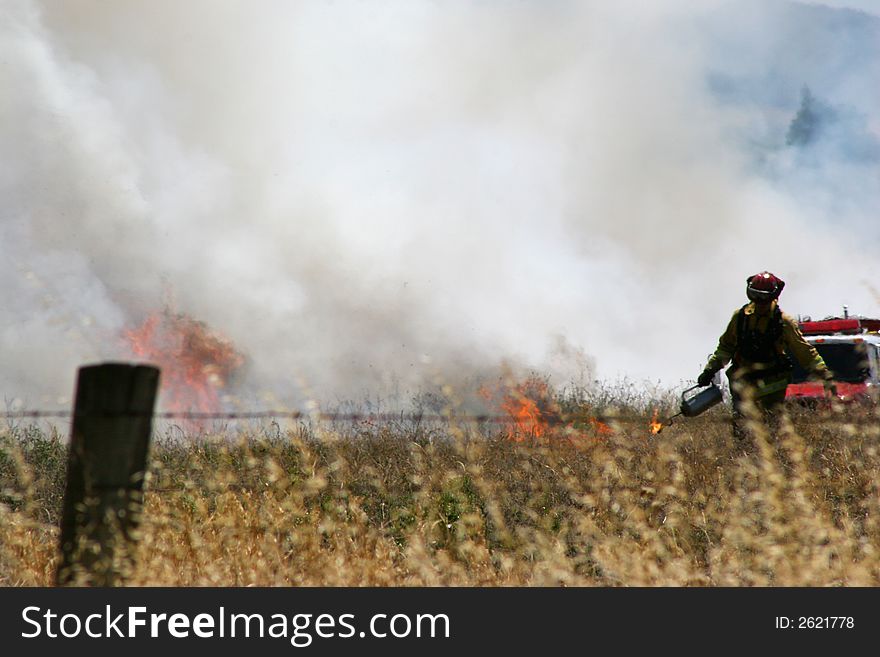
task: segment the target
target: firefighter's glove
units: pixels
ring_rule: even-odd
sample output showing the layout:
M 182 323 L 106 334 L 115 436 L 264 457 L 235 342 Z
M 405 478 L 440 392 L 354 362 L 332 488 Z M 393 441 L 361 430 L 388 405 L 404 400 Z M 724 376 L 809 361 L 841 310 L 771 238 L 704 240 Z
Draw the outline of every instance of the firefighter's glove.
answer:
M 714 376 L 716 372 L 712 370 L 707 369 L 700 374 L 697 379 L 697 385 L 701 387 L 707 386 L 711 383 Z

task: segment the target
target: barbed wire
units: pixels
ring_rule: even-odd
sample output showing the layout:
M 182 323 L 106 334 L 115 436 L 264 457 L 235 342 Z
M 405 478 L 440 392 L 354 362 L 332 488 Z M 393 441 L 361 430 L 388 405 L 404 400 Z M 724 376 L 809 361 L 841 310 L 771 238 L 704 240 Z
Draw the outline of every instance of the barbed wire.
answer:
M 465 416 L 455 415 L 408 413 L 336 413 L 272 410 L 241 412 L 154 412 L 118 411 L 81 412 L 57 410 L 23 410 L 2 412 L 0 417 L 8 419 L 32 419 L 49 418 L 72 419 L 76 417 L 108 417 L 150 417 L 154 419 L 209 420 L 264 419 L 276 418 L 297 420 L 301 419 L 340 420 L 356 421 L 364 419 L 381 420 L 420 419 L 429 420 L 470 419 L 476 421 L 504 420 L 506 416 L 478 415 Z
M 274 419 L 357 422 L 362 421 L 388 422 L 403 421 L 492 423 L 561 424 L 590 420 L 602 422 L 633 421 L 642 420 L 650 414 L 621 416 L 602 415 L 586 417 L 552 413 L 543 414 L 539 417 L 522 418 L 507 414 L 471 414 L 404 412 L 315 412 L 276 410 L 217 412 L 183 412 L 179 411 L 159 412 L 113 411 L 25 410 L 0 412 L 0 417 L 7 420 L 20 419 L 64 419 L 71 420 L 77 417 L 136 417 L 166 420 L 204 421 L 209 420 L 249 420 Z

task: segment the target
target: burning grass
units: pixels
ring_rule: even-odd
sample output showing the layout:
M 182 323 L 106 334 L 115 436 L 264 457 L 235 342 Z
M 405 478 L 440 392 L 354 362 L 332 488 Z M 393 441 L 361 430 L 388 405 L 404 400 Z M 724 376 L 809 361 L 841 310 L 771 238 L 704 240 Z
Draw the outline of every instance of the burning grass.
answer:
M 124 331 L 123 336 L 135 359 L 155 364 L 163 371 L 161 381 L 164 407 L 171 412 L 214 412 L 220 410 L 221 394 L 244 364 L 244 357 L 227 338 L 206 324 L 183 313 L 177 313 L 167 308 L 147 317 L 140 326 Z
M 609 432 L 592 432 L 590 440 L 569 440 L 561 427 L 536 435 L 450 423 L 425 424 L 300 426 L 286 433 L 273 426 L 182 439 L 158 438 L 154 446 L 134 585 L 207 585 L 476 585 L 815 586 L 880 584 L 880 419 L 874 412 L 860 419 L 801 413 L 782 422 L 776 440 L 761 432 L 752 446 L 734 445 L 724 408 L 650 434 L 651 410 L 609 424 Z M 66 461 L 63 439 L 31 427 L 18 427 L 0 435 L 0 583 L 7 585 L 51 585 Z

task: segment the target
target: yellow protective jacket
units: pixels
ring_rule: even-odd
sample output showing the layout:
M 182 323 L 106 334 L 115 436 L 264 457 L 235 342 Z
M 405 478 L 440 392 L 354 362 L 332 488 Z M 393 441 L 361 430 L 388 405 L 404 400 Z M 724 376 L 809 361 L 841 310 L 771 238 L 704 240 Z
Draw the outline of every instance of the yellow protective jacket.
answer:
M 833 376 L 815 348 L 805 340 L 795 319 L 778 310 L 777 302 L 773 300 L 769 312 L 762 314 L 756 312 L 755 304 L 751 303 L 735 311 L 714 352 L 707 363 L 706 370 L 718 371 L 732 361 L 733 365 L 728 373 L 729 378 L 739 374 L 756 386 L 756 395 L 760 396 L 784 390 L 791 381 L 791 370 L 786 352 L 792 355 L 805 370 L 814 372 L 820 378 L 828 380 Z M 758 360 L 753 359 L 755 352 L 742 343 L 739 332 L 741 326 L 746 336 L 761 337 L 772 331 L 775 336 L 771 349 Z

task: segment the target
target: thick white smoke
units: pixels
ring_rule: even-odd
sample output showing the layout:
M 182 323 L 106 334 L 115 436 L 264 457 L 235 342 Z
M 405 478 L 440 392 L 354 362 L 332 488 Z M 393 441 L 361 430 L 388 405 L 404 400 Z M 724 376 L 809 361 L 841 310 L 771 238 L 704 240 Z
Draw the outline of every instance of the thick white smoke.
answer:
M 245 390 L 295 404 L 310 396 L 329 401 L 367 394 L 408 393 L 443 380 L 457 384 L 507 363 L 552 373 L 558 383 L 579 376 L 677 381 L 695 376 L 742 295 L 746 275 L 770 268 L 788 281 L 782 307 L 803 314 L 880 313 L 877 222 L 880 118 L 876 89 L 880 19 L 871 15 L 787 2 L 596 2 L 270 2 L 71 0 L 65 3 L 1 0 L 0 16 L 0 141 L 6 161 L 0 172 L 4 317 L 0 385 L 6 398 L 38 404 L 71 394 L 75 367 L 85 362 L 129 356 L 119 333 L 162 305 L 164 289 L 173 290 L 176 307 L 226 333 L 249 358 Z M 833 111 L 807 144 L 785 144 L 804 86 Z M 869 145 L 857 158 L 846 146 L 851 142 Z

